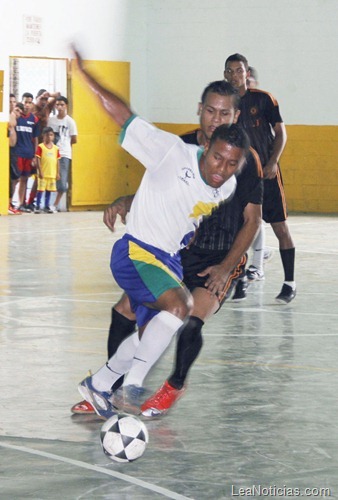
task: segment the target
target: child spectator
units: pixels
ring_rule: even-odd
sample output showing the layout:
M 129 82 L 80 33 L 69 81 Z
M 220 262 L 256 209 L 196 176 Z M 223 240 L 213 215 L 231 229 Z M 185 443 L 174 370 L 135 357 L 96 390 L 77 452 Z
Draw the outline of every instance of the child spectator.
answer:
M 50 207 L 50 198 L 51 192 L 56 192 L 56 182 L 60 177 L 60 167 L 59 163 L 60 155 L 59 148 L 54 143 L 54 133 L 52 127 L 44 127 L 42 131 L 43 142 L 38 145 L 36 153 L 37 163 L 38 184 L 35 213 L 41 213 L 40 206 L 43 193 L 45 193 L 45 205 L 44 212 L 49 213 L 56 213 L 55 207 Z

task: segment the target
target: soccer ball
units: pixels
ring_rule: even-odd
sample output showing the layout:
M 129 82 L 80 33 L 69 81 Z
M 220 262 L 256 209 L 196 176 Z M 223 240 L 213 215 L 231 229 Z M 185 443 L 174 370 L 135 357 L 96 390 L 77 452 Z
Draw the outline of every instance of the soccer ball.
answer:
M 121 413 L 113 416 L 104 423 L 101 429 L 100 437 L 103 450 L 106 455 L 111 459 L 118 462 L 131 462 L 142 456 L 146 448 L 149 438 L 147 429 L 144 423 L 135 416 Z

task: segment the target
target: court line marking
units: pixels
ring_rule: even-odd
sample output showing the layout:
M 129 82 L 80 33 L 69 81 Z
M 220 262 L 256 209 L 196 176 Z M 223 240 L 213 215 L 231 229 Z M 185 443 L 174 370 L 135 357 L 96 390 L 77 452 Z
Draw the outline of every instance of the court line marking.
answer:
M 52 460 L 59 461 L 89 470 L 95 471 L 107 475 L 111 476 L 124 481 L 141 487 L 151 491 L 156 492 L 168 498 L 176 500 L 192 500 L 191 497 L 187 497 L 171 491 L 165 488 L 163 488 L 131 476 L 117 472 L 108 470 L 103 467 L 93 465 L 80 461 L 45 452 L 22 446 L 13 445 L 5 443 L 0 443 L 0 446 L 9 449 L 44 457 Z

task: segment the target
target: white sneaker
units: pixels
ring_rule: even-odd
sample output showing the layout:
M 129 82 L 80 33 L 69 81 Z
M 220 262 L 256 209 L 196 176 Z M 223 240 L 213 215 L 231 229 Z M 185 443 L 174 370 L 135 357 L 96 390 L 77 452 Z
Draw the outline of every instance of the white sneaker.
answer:
M 264 276 L 264 272 L 261 270 L 252 265 L 250 265 L 248 269 L 246 271 L 246 275 L 249 281 L 260 281 L 265 279 Z
M 58 212 L 56 207 L 54 206 L 50 206 L 49 208 L 50 212 L 48 213 L 56 213 Z

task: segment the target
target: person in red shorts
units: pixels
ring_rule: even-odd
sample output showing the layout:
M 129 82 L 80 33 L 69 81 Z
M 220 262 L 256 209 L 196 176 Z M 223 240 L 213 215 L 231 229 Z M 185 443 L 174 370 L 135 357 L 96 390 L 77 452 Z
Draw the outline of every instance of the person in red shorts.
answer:
M 32 212 L 25 204 L 27 185 L 28 180 L 31 175 L 35 173 L 35 162 L 34 158 L 37 145 L 39 132 L 38 123 L 38 119 L 32 112 L 34 104 L 33 101 L 33 95 L 29 93 L 24 93 L 22 97 L 22 103 L 24 107 L 24 111 L 18 119 L 16 127 L 17 141 L 13 151 L 17 156 L 17 165 L 20 172 L 19 189 L 18 193 L 19 201 L 19 210 L 26 212 Z

